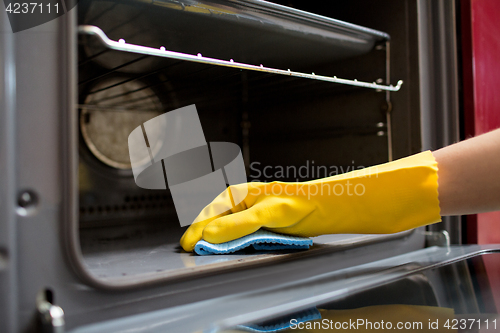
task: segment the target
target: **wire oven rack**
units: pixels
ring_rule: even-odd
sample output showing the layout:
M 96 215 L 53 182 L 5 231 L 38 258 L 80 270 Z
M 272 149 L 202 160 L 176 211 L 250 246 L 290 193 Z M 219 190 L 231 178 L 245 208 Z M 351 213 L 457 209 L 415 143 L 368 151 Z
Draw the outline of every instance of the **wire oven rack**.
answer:
M 259 66 L 237 62 L 232 59 L 228 60 L 224 60 L 206 57 L 199 53 L 195 55 L 172 51 L 168 50 L 163 46 L 158 49 L 149 47 L 126 43 L 125 39 L 120 39 L 117 41 L 111 40 L 100 28 L 90 25 L 82 25 L 78 27 L 79 34 L 93 35 L 106 47 L 112 50 L 127 52 L 147 56 L 153 56 L 193 62 L 219 66 L 229 67 L 242 69 L 266 73 L 283 75 L 293 77 L 310 79 L 360 87 L 382 90 L 389 92 L 394 92 L 399 91 L 404 81 L 399 80 L 396 85 L 384 85 L 373 82 L 373 83 L 341 78 L 328 76 L 318 75 L 313 72 L 311 74 L 293 71 L 266 67 L 261 64 Z

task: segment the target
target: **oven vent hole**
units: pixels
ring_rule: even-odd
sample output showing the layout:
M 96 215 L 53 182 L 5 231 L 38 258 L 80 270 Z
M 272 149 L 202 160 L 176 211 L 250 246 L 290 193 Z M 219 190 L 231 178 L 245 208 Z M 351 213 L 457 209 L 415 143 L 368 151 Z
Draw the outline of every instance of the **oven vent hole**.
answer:
M 105 215 L 118 214 L 127 212 L 156 211 L 164 209 L 167 205 L 168 196 L 156 194 L 157 195 L 126 195 L 123 199 L 123 204 L 95 205 L 80 206 L 80 215 L 85 216 L 90 216 L 95 215 L 100 216 Z

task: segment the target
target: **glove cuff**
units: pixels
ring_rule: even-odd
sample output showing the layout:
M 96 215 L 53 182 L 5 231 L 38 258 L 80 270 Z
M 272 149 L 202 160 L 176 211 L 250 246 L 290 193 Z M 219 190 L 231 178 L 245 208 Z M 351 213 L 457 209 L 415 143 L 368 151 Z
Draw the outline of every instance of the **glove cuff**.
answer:
M 346 223 L 339 223 L 336 232 L 349 233 L 371 233 L 375 234 L 388 233 L 394 233 L 434 223 L 441 221 L 438 194 L 438 165 L 430 150 L 394 161 L 349 173 L 342 178 L 334 180 L 344 182 L 350 180 L 353 186 L 360 184 L 357 192 L 358 200 L 348 200 L 355 203 L 351 208 L 346 210 L 344 216 Z M 361 196 L 360 193 L 360 188 L 364 188 Z

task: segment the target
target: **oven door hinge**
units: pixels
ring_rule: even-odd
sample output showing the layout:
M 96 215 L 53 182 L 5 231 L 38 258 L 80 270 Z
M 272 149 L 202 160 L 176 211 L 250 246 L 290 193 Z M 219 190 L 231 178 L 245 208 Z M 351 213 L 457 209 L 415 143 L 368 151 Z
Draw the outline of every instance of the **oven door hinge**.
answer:
M 44 333 L 64 333 L 65 327 L 64 312 L 61 307 L 53 304 L 53 293 L 48 289 L 44 289 L 39 292 L 37 296 L 36 301 L 37 312 L 39 332 Z
M 426 231 L 424 232 L 426 244 L 426 247 L 436 246 L 443 247 L 449 247 L 450 245 L 450 238 L 449 234 L 446 230 L 443 230 L 439 231 Z

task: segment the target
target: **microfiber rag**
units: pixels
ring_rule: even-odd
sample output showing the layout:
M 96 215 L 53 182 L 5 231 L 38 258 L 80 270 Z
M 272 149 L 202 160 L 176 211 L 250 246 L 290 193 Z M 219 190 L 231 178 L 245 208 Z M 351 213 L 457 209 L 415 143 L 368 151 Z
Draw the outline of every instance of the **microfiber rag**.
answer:
M 232 253 L 243 249 L 252 246 L 257 250 L 276 250 L 299 249 L 307 249 L 314 243 L 311 239 L 303 237 L 298 237 L 274 233 L 266 230 L 260 230 L 248 235 L 228 242 L 217 244 L 208 243 L 204 240 L 201 240 L 196 243 L 194 250 L 198 255 L 225 254 Z

